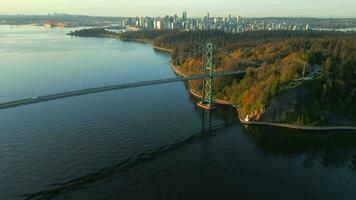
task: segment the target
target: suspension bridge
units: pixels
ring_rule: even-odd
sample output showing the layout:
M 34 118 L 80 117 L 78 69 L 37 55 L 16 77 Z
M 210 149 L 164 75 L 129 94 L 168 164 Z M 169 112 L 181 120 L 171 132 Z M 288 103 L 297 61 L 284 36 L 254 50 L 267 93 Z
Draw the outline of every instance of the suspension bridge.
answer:
M 215 72 L 215 68 L 213 60 L 213 55 L 214 47 L 212 43 L 208 43 L 205 47 L 198 50 L 199 51 L 203 50 L 204 54 L 204 64 L 202 68 L 203 73 L 198 75 L 194 75 L 186 77 L 179 77 L 156 80 L 136 82 L 133 83 L 117 84 L 72 91 L 29 98 L 17 100 L 9 102 L 4 103 L 0 103 L 0 109 L 4 109 L 24 105 L 32 104 L 60 99 L 89 94 L 124 89 L 140 87 L 178 82 L 187 81 L 198 80 L 202 80 L 201 91 L 201 101 L 198 102 L 198 106 L 209 110 L 214 108 L 214 78 L 228 76 L 245 76 L 245 71 L 218 72 Z M 192 53 L 185 55 L 184 57 L 192 55 Z M 195 54 L 198 52 L 192 52 Z

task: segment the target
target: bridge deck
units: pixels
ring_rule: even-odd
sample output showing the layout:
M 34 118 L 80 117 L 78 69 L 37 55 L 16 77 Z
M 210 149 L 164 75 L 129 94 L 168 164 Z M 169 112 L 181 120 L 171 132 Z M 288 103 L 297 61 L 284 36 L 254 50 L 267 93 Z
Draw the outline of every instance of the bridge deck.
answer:
M 42 96 L 35 98 L 30 98 L 13 101 L 4 103 L 0 103 L 0 109 L 4 109 L 18 106 L 31 104 L 54 100 L 64 98 L 89 94 L 102 92 L 115 90 L 124 89 L 154 85 L 170 83 L 176 82 L 193 80 L 197 80 L 210 77 L 207 75 L 194 75 L 196 76 L 171 78 L 158 80 L 146 81 L 138 82 L 134 83 L 118 84 L 107 86 L 98 87 L 80 90 L 66 92 L 48 95 Z M 243 71 L 237 71 L 235 72 L 224 72 L 215 74 L 214 77 L 218 77 L 236 75 L 243 75 L 246 73 Z

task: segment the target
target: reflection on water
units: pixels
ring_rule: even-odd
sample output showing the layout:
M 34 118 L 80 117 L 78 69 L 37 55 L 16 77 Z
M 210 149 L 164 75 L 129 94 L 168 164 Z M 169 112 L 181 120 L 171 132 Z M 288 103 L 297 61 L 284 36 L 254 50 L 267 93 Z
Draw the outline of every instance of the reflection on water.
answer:
M 302 163 L 305 168 L 320 164 L 325 168 L 347 167 L 353 170 L 356 169 L 355 161 L 356 155 L 356 134 L 353 132 L 309 132 L 294 130 L 282 129 L 278 129 L 270 127 L 245 127 L 245 136 L 250 139 L 263 154 L 283 157 L 288 158 L 294 158 L 303 155 Z
M 123 192 L 114 196 L 116 197 L 139 199 L 147 196 L 156 199 L 166 199 L 157 195 L 162 188 L 173 190 L 170 186 L 172 180 L 167 181 L 164 177 L 171 173 L 176 174 L 180 172 L 182 176 L 190 171 L 209 170 L 209 176 L 224 176 L 224 184 L 241 184 L 245 179 L 235 179 L 241 176 L 227 171 L 243 171 L 256 170 L 265 173 L 265 169 L 273 177 L 270 181 L 271 185 L 275 184 L 276 188 L 271 187 L 270 190 L 275 192 L 280 189 L 282 183 L 273 183 L 279 179 L 286 180 L 290 175 L 282 173 L 283 178 L 276 169 L 284 171 L 280 159 L 287 163 L 298 159 L 298 163 L 295 167 L 300 168 L 297 176 L 303 176 L 303 171 L 314 170 L 328 171 L 328 174 L 339 173 L 347 168 L 354 172 L 346 172 L 348 176 L 355 176 L 356 162 L 356 135 L 352 133 L 313 133 L 268 127 L 256 127 L 237 125 L 234 110 L 227 106 L 221 106 L 215 111 L 211 112 L 196 110 L 200 117 L 201 125 L 201 131 L 171 142 L 152 148 L 119 162 L 115 163 L 83 176 L 50 185 L 44 190 L 22 195 L 25 199 L 50 199 L 72 193 L 74 197 L 78 192 L 80 197 L 84 194 L 81 190 L 88 192 L 103 184 L 111 189 L 118 188 Z M 163 173 L 160 181 L 164 182 L 166 186 L 154 187 L 149 193 L 139 194 L 143 187 L 151 183 L 152 176 L 144 168 L 158 162 L 160 163 L 156 173 Z M 142 181 L 147 182 L 141 186 L 125 184 L 110 186 L 116 180 L 126 177 L 134 176 L 139 170 L 144 170 L 147 177 L 138 177 L 135 181 Z M 220 184 L 220 182 L 214 183 L 209 179 L 200 186 L 193 185 L 197 190 L 195 196 L 200 196 L 199 191 L 210 195 L 210 190 L 205 191 L 206 184 Z M 177 169 L 172 172 L 168 173 L 165 168 L 177 167 L 165 161 L 174 160 L 178 163 L 183 162 L 182 169 Z M 185 156 L 196 153 L 192 150 L 193 146 L 202 146 L 204 150 L 191 160 Z M 344 195 L 351 198 L 354 194 L 355 180 L 351 177 L 347 181 L 351 181 L 350 190 Z M 220 167 L 224 170 L 223 174 L 217 172 L 216 156 L 223 157 Z M 273 194 L 267 195 L 266 199 L 272 199 L 278 196 L 288 196 L 290 191 L 286 190 L 286 193 L 280 191 L 278 195 Z M 181 181 L 175 174 L 175 182 L 192 186 L 190 183 L 186 183 L 184 177 Z M 228 194 L 222 194 L 221 197 L 229 197 L 237 195 L 234 191 L 227 190 Z M 253 183 L 264 182 L 260 177 L 250 176 Z M 288 197 L 292 199 L 299 199 L 304 196 L 298 193 L 304 191 L 292 190 L 298 194 L 294 197 Z M 245 152 L 252 144 L 256 149 L 256 153 Z M 195 161 L 203 156 L 205 166 L 201 166 L 201 161 Z M 235 160 L 230 160 L 236 156 L 237 163 L 244 161 L 238 168 Z M 246 192 L 245 197 L 259 198 Z M 174 189 L 172 192 L 178 195 L 181 191 Z M 126 196 L 121 193 L 132 194 L 132 197 Z M 288 173 L 294 174 L 293 169 L 289 169 Z M 205 178 L 193 175 L 194 179 Z M 334 184 L 339 184 L 334 179 L 330 187 Z M 249 156 L 256 154 L 261 154 L 254 158 Z M 96 195 L 101 199 L 106 195 Z M 264 158 L 273 158 L 267 162 Z M 261 155 L 264 159 L 257 161 Z M 243 160 L 244 155 L 250 159 Z M 234 138 L 239 134 L 243 137 Z M 293 184 L 307 184 L 302 182 Z M 319 196 L 317 190 L 314 195 Z M 172 199 L 179 199 L 176 195 Z M 252 161 L 256 166 L 251 166 Z M 338 195 L 330 195 L 334 198 Z M 191 101 L 192 105 L 197 102 Z M 240 194 L 243 191 L 237 190 Z M 89 194 L 82 197 L 89 197 Z M 311 180 L 316 178 L 311 176 Z
M 50 31 L 41 27 L 35 27 L 21 26 L 11 29 L 7 26 L 1 26 L 0 31 L 1 35 L 5 35 L 5 38 L 0 38 L 0 59 L 1 63 L 0 72 L 0 102 L 4 102 L 14 100 L 63 92 L 121 83 L 125 83 L 173 77 L 173 72 L 166 66 L 169 56 L 165 53 L 154 51 L 149 44 L 140 44 L 132 42 L 123 42 L 115 39 L 79 38 L 67 36 L 66 33 L 74 29 L 54 29 Z
M 119 163 L 116 163 L 112 165 L 99 170 L 91 174 L 87 174 L 84 176 L 71 180 L 61 183 L 56 183 L 50 186 L 45 190 L 31 194 L 26 194 L 22 196 L 26 199 L 51 199 L 55 197 L 59 196 L 64 193 L 73 191 L 78 190 L 88 185 L 98 182 L 107 180 L 114 176 L 120 175 L 137 167 L 153 160 L 157 160 L 163 155 L 176 150 L 180 148 L 184 148 L 185 146 L 201 140 L 209 139 L 213 137 L 217 130 L 225 128 L 230 125 L 226 123 L 213 124 L 212 118 L 214 113 L 201 110 L 202 132 L 194 134 L 188 137 L 183 138 L 181 141 L 174 141 L 174 143 L 163 145 L 154 149 L 150 149 L 135 156 L 127 158 L 127 159 Z M 218 116 L 218 115 L 227 112 L 219 112 L 214 114 Z M 207 119 L 204 117 L 207 116 Z
M 0 111 L 0 199 L 184 199 L 355 199 L 356 193 L 356 134 L 347 132 L 309 132 L 268 127 L 241 126 L 237 119 L 237 114 L 230 106 L 220 106 L 212 112 L 204 111 L 196 107 L 196 99 L 189 95 L 186 84 L 181 83 L 168 84 L 93 94 L 14 108 Z M 94 85 L 172 77 L 176 76 L 167 64 L 169 55 L 155 51 L 147 44 L 90 38 L 71 38 L 64 35 L 65 30 L 41 30 L 37 27 L 22 27 L 3 32 L 17 46 L 5 45 L 7 41 L 0 37 L 0 95 L 16 91 L 21 92 L 39 88 L 39 93 L 53 93 L 73 87 L 88 87 L 90 82 Z M 34 49 L 28 48 L 17 53 L 9 50 L 28 46 L 30 44 L 36 45 Z M 3 101 L 11 97 L 0 97 Z M 55 53 L 49 53 L 48 48 L 52 49 Z

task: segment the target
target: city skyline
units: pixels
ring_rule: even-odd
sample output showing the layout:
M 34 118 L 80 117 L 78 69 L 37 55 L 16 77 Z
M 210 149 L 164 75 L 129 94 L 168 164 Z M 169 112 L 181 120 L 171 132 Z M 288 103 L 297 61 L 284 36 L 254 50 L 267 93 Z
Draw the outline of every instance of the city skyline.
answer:
M 0 15 L 33 14 L 42 15 L 55 12 L 86 15 L 99 16 L 160 16 L 176 14 L 180 15 L 184 11 L 188 11 L 188 17 L 202 17 L 208 12 L 213 16 L 224 16 L 229 14 L 250 17 L 356 17 L 354 10 L 356 6 L 356 1 L 342 0 L 337 1 L 329 0 L 316 0 L 312 2 L 305 0 L 291 0 L 287 2 L 280 0 L 272 0 L 267 2 L 262 0 L 253 0 L 249 1 L 243 0 L 227 0 L 218 2 L 214 0 L 197 1 L 191 2 L 187 0 L 182 0 L 178 2 L 169 0 L 153 0 L 148 3 L 142 0 L 131 1 L 127 0 L 122 0 L 118 1 L 112 0 L 78 0 L 74 2 L 70 0 L 54 0 L 50 1 L 44 0 L 2 0 L 0 3 Z

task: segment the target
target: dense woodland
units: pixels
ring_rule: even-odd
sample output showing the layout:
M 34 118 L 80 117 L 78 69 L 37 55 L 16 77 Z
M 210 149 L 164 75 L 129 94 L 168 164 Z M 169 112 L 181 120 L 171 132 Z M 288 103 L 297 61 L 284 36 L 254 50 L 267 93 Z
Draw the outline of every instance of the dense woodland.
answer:
M 103 28 L 99 28 L 95 29 L 84 29 L 73 31 L 72 31 L 66 35 L 74 36 L 83 37 L 105 37 L 105 33 L 106 34 L 110 33 L 108 32 Z
M 216 96 L 239 106 L 243 117 L 248 115 L 255 120 L 261 120 L 265 111 L 269 105 L 284 94 L 293 91 L 297 88 L 303 88 L 305 98 L 300 102 L 301 106 L 288 113 L 284 118 L 278 121 L 285 122 L 313 125 L 338 124 L 355 124 L 356 116 L 356 33 L 327 32 L 313 31 L 304 32 L 292 31 L 273 31 L 247 32 L 240 34 L 232 34 L 216 31 L 206 32 L 202 31 L 186 32 L 164 31 L 141 31 L 137 32 L 128 32 L 115 35 L 123 39 L 131 39 L 150 40 L 157 46 L 173 49 L 172 58 L 174 64 L 186 74 L 194 74 L 201 73 L 203 62 L 203 53 L 200 49 L 209 41 L 215 45 L 214 54 L 214 61 L 217 71 L 247 70 L 246 76 L 242 79 L 232 77 L 215 79 Z M 301 78 L 303 73 L 308 75 L 314 67 L 321 67 L 323 73 L 314 80 L 296 82 L 295 79 Z M 200 81 L 193 81 L 190 86 L 199 92 Z M 335 119 L 347 119 L 339 122 Z

